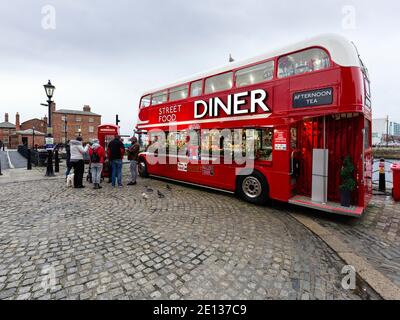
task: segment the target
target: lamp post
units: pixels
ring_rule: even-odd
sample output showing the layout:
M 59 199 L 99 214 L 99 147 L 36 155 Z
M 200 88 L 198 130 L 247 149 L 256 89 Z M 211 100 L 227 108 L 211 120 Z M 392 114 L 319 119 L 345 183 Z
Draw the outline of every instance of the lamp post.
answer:
M 81 131 L 82 131 L 80 127 L 78 130 L 79 137 L 81 137 Z
M 64 139 L 65 141 L 64 140 L 65 144 L 64 142 L 65 146 L 67 143 L 68 134 L 67 133 L 67 115 L 65 115 L 64 120 Z
M 48 104 L 48 125 L 46 146 L 48 151 L 48 157 L 46 175 L 48 177 L 52 177 L 56 175 L 54 175 L 53 164 L 53 143 L 54 145 L 52 134 L 52 114 L 51 110 L 52 102 L 52 98 L 54 93 L 55 87 L 52 85 L 50 79 L 47 84 L 44 85 L 45 91 L 48 98 L 47 102 Z
M 33 130 L 32 135 L 33 140 L 32 143 L 32 149 L 35 149 L 35 126 L 33 126 L 32 129 Z

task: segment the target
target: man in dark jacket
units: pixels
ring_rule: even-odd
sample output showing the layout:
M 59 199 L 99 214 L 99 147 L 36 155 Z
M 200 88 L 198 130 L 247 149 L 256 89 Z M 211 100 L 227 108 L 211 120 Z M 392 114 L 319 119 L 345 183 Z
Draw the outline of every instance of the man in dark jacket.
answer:
M 139 154 L 140 150 L 140 146 L 136 137 L 132 137 L 131 140 L 131 145 L 128 149 L 128 159 L 130 162 L 131 180 L 128 184 L 128 186 L 132 186 L 137 184 L 136 179 L 137 181 L 137 167 Z
M 66 177 L 68 177 L 72 169 L 71 156 L 70 145 L 70 141 L 67 141 L 66 145 L 65 143 L 66 157 L 66 162 L 67 168 L 66 173 Z
M 117 136 L 109 143 L 108 148 L 108 153 L 109 161 L 111 161 L 112 171 L 112 185 L 114 188 L 116 184 L 116 180 L 117 178 L 119 188 L 120 187 L 122 187 L 122 160 L 124 156 L 125 152 L 125 147 L 121 140 L 119 136 Z

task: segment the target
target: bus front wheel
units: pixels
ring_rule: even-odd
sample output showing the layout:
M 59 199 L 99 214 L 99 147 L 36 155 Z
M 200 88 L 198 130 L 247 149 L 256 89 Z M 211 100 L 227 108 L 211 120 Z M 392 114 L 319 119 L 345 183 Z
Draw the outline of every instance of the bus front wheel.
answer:
M 147 164 L 145 160 L 143 159 L 141 159 L 139 160 L 138 169 L 140 177 L 145 178 L 149 177 L 149 175 L 147 169 Z
M 268 186 L 266 178 L 260 173 L 254 170 L 253 174 L 246 176 L 242 176 L 238 177 L 237 184 L 237 191 L 240 197 L 246 201 L 255 204 L 260 205 L 264 205 L 268 202 L 269 194 Z

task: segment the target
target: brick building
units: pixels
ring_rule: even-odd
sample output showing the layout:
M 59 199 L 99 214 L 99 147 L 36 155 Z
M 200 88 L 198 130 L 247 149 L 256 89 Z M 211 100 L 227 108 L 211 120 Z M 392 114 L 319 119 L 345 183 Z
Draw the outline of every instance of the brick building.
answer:
M 5 112 L 4 120 L 5 121 L 0 123 L 0 141 L 8 148 L 12 147 L 11 146 L 11 138 L 16 132 L 16 125 L 12 123 L 9 122 L 9 114 Z
M 56 103 L 52 104 L 52 121 L 54 144 L 63 143 L 67 140 L 75 139 L 80 134 L 86 143 L 93 139 L 97 138 L 97 129 L 101 122 L 101 116 L 92 112 L 90 106 L 85 105 L 82 110 L 70 110 L 64 109 L 56 110 Z M 44 145 L 45 139 L 47 132 L 48 121 L 47 117 L 40 119 L 31 119 L 20 124 L 20 115 L 16 112 L 15 120 L 15 124 L 9 122 L 9 115 L 7 112 L 4 117 L 4 122 L 0 122 L 0 141 L 4 142 L 5 146 L 10 149 L 17 149 L 19 145 L 26 144 L 30 146 L 36 145 L 40 147 Z
M 20 130 L 29 130 L 34 129 L 43 133 L 47 133 L 47 117 L 46 117 L 42 119 L 37 119 L 37 118 L 26 121 L 20 124 Z
M 65 140 L 75 139 L 77 136 L 81 135 L 84 141 L 88 142 L 93 139 L 97 138 L 97 129 L 101 124 L 101 115 L 91 112 L 90 106 L 86 105 L 83 107 L 82 111 L 76 110 L 71 110 L 63 109 L 57 110 L 55 104 L 52 105 L 52 120 L 54 143 L 65 143 Z

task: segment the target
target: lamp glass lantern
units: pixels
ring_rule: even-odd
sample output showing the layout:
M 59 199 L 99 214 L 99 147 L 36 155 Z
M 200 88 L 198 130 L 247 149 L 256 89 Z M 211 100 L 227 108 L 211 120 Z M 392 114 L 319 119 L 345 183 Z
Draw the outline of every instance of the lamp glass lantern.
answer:
M 47 97 L 51 100 L 51 99 L 53 96 L 55 88 L 56 87 L 52 85 L 50 80 L 49 79 L 48 84 L 44 85 L 44 86 L 46 93 Z

